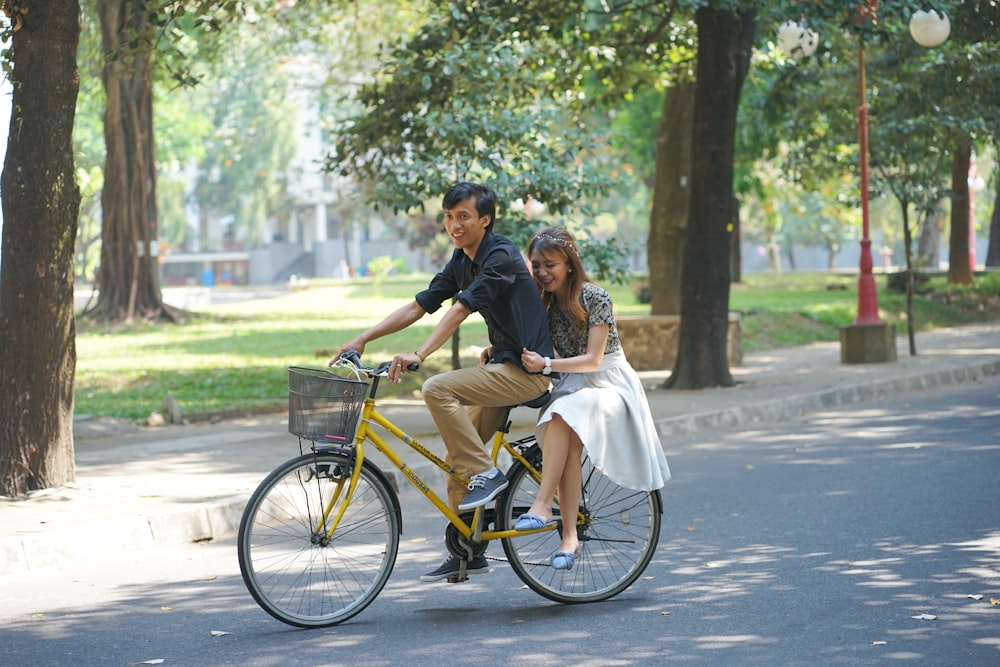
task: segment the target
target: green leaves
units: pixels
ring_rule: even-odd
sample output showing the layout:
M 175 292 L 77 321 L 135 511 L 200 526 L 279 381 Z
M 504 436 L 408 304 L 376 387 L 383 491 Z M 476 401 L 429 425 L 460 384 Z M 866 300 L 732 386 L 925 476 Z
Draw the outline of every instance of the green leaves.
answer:
M 625 151 L 613 144 L 609 103 L 632 97 L 636 86 L 659 81 L 664 74 L 657 71 L 665 55 L 682 52 L 668 47 L 674 36 L 669 6 L 622 3 L 600 7 L 586 2 L 484 0 L 467 3 L 436 2 L 410 41 L 386 54 L 370 82 L 345 92 L 332 106 L 340 110 L 330 129 L 338 141 L 326 160 L 326 169 L 362 182 L 370 200 L 399 213 L 434 206 L 445 189 L 459 179 L 488 182 L 501 196 L 500 231 L 516 240 L 526 239 L 534 223 L 521 211 L 513 211 L 509 203 L 530 197 L 546 205 L 546 222 L 597 230 L 591 206 L 612 191 Z M 600 252 L 603 271 L 614 274 L 615 255 Z

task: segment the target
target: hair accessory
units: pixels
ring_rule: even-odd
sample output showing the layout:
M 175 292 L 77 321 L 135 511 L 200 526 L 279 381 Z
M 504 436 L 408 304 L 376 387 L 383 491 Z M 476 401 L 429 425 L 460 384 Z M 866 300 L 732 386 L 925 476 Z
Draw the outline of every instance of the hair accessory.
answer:
M 569 249 L 575 254 L 579 254 L 574 244 L 561 238 L 556 237 L 543 233 L 535 236 L 534 239 L 537 241 L 546 241 L 554 243 L 565 249 Z

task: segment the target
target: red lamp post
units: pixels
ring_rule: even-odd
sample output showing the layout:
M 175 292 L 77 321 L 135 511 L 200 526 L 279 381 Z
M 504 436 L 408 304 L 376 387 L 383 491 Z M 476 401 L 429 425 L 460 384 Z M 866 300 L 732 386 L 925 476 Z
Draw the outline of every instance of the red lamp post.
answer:
M 859 147 L 859 163 L 862 228 L 860 267 L 858 290 L 857 316 L 853 323 L 854 326 L 884 325 L 878 313 L 877 291 L 873 273 L 873 264 L 871 251 L 869 200 L 869 173 L 868 112 L 866 93 L 866 77 L 864 37 L 858 34 L 858 95 L 859 103 L 857 108 Z M 876 0 L 870 0 L 859 5 L 859 19 L 875 21 Z
M 866 75 L 864 33 L 858 32 L 858 100 L 857 115 L 859 146 L 859 165 L 862 230 L 857 316 L 849 329 L 885 332 L 870 337 L 866 334 L 854 337 L 842 329 L 842 357 L 847 361 L 884 361 L 896 358 L 891 328 L 882 321 L 878 313 L 877 291 L 874 278 L 870 236 L 868 111 L 866 91 Z M 950 31 L 950 23 L 947 17 L 932 10 L 915 12 L 910 21 L 910 32 L 916 42 L 925 47 L 938 46 L 946 40 Z M 790 21 L 782 25 L 778 33 L 778 43 L 784 52 L 793 57 L 809 56 L 815 49 L 818 38 L 815 32 Z M 858 21 L 877 21 L 877 0 L 862 0 L 858 5 Z M 849 347 L 864 348 L 871 342 L 877 343 L 881 350 L 871 351 L 854 349 L 849 353 L 843 345 L 848 339 L 860 343 Z

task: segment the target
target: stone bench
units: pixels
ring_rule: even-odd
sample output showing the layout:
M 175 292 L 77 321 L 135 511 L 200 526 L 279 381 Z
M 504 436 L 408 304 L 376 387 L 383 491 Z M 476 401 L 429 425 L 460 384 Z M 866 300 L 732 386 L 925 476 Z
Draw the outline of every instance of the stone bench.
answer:
M 628 359 L 633 368 L 638 371 L 669 371 L 673 369 L 678 347 L 680 322 L 680 315 L 656 315 L 640 316 L 626 315 L 616 317 L 617 327 L 622 344 Z M 742 349 L 739 313 L 730 313 L 727 340 L 727 353 L 730 366 L 738 366 L 742 364 Z

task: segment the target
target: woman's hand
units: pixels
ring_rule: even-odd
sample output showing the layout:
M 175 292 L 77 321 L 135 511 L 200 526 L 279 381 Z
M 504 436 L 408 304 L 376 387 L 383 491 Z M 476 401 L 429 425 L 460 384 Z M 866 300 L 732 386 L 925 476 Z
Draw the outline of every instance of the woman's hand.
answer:
M 544 368 L 544 357 L 535 352 L 523 347 L 521 359 L 522 366 L 526 371 L 534 373 L 541 372 Z

